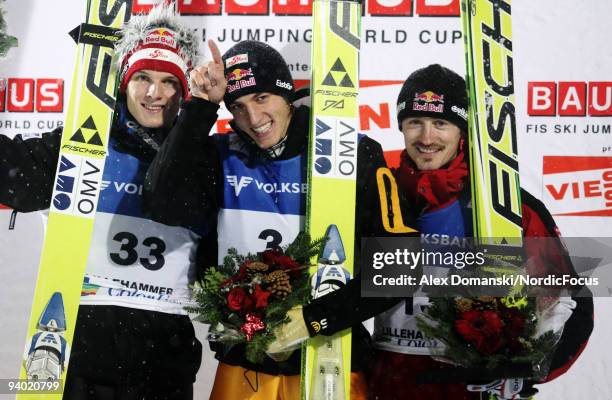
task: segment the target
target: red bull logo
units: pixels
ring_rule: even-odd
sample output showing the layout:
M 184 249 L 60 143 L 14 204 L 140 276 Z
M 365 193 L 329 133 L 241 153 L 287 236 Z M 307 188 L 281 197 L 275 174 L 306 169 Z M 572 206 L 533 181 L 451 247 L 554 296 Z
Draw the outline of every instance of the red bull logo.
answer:
M 144 45 L 151 44 L 160 44 L 174 48 L 177 48 L 177 43 L 175 37 L 175 33 L 167 28 L 156 28 L 148 31 L 144 41 Z
M 429 103 L 435 102 L 439 102 L 443 103 L 444 101 L 444 97 L 443 95 L 439 95 L 431 91 L 425 91 L 427 92 L 420 93 L 416 93 L 415 96 L 414 101 L 421 101 Z
M 431 91 L 427 91 L 422 93 L 415 93 L 412 109 L 416 111 L 424 111 L 429 112 L 444 113 L 444 95 L 439 95 Z M 441 103 L 439 104 L 433 104 L 435 103 Z
M 249 76 L 253 76 L 252 70 L 251 68 L 245 69 L 237 68 L 227 74 L 226 79 L 228 81 L 238 81 L 244 78 Z

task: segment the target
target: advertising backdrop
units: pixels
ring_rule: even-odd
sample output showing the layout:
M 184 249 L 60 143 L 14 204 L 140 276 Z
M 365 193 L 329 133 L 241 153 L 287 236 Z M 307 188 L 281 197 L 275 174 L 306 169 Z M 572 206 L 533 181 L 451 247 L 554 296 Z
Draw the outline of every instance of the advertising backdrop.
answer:
M 608 0 L 591 0 L 580 4 L 569 0 L 516 0 L 512 3 L 515 90 L 521 185 L 546 204 L 565 237 L 612 237 L 612 48 L 608 43 L 612 5 Z M 397 127 L 395 103 L 402 81 L 415 69 L 437 62 L 464 74 L 464 52 L 460 25 L 458 0 L 364 0 L 360 65 L 360 131 L 381 142 L 392 164 L 404 143 Z M 57 2 L 38 0 L 9 0 L 3 4 L 8 34 L 18 38 L 18 47 L 11 49 L 0 65 L 0 133 L 10 136 L 48 131 L 62 124 L 67 104 L 75 45 L 67 33 L 82 21 L 86 4 L 85 0 L 64 0 Z M 248 39 L 261 40 L 278 49 L 286 59 L 298 86 L 307 85 L 310 73 L 311 0 L 178 0 L 177 6 L 186 24 L 194 29 L 201 40 L 203 60 L 209 56 L 205 40 L 214 39 L 223 52 L 239 41 Z M 43 235 L 45 216 L 41 213 L 17 214 L 3 207 L 0 211 L 0 309 L 5 327 L 0 335 L 0 379 L 17 376 Z M 540 388 L 539 399 L 609 399 L 612 395 L 611 373 L 612 351 L 607 343 L 612 335 L 612 303 L 609 298 L 597 298 L 595 331 L 583 355 L 567 374 Z M 196 397 L 206 399 L 216 364 L 209 351 L 205 356 L 196 387 Z M 215 131 L 227 132 L 230 114 L 223 109 Z M 157 0 L 134 0 L 134 11 L 146 12 Z M 199 326 L 200 338 L 205 337 L 205 327 Z

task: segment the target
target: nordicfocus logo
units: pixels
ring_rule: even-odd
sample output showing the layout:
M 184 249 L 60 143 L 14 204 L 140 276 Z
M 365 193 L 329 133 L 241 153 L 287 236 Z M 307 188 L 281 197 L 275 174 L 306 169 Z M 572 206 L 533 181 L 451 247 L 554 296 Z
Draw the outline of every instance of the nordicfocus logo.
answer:
M 612 157 L 584 156 L 544 156 L 543 161 L 543 184 L 544 200 L 552 214 L 556 216 L 612 216 Z
M 52 211 L 83 217 L 92 218 L 97 204 L 101 183 L 101 173 L 104 161 L 97 159 L 91 159 L 75 155 L 62 155 L 58 167 L 58 174 L 55 184 L 52 202 Z
M 528 82 L 528 103 L 527 114 L 533 116 L 612 116 L 612 82 L 606 81 L 558 81 L 548 81 L 544 82 Z
M 307 184 L 305 183 L 292 182 L 274 183 L 263 183 L 251 177 L 244 176 L 240 177 L 233 175 L 227 175 L 226 179 L 230 186 L 234 188 L 235 195 L 238 197 L 243 189 L 254 183 L 257 190 L 262 191 L 268 194 L 275 193 L 291 193 L 296 194 L 300 193 L 305 194 L 307 191 Z
M 273 15 L 281 16 L 312 15 L 312 2 L 307 0 L 205 0 L 177 0 L 177 12 L 186 15 Z M 362 2 L 365 15 L 375 16 L 397 16 L 408 17 L 425 16 L 458 17 L 460 10 L 459 0 L 366 0 Z M 132 11 L 134 15 L 147 12 L 161 0 L 134 0 Z

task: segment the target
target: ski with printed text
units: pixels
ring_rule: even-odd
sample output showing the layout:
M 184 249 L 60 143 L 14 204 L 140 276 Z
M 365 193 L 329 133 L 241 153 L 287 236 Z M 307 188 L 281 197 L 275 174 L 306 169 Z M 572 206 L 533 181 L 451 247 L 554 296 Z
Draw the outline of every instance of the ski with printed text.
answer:
M 355 204 L 358 136 L 358 63 L 360 40 L 360 22 L 361 11 L 359 3 L 347 1 L 314 0 L 313 5 L 312 74 L 311 83 L 312 110 L 309 147 L 307 229 L 312 237 L 326 237 L 327 241 L 318 258 L 316 267 L 312 268 L 312 283 L 313 297 L 320 297 L 346 284 L 353 274 L 354 252 Z M 351 333 L 349 329 L 330 336 L 319 336 L 309 341 L 303 354 L 302 377 L 302 399 L 341 400 L 350 398 Z M 312 326 L 317 332 L 322 326 Z
M 131 16 L 132 0 L 88 0 L 85 21 L 71 33 L 77 42 L 71 93 L 65 119 L 46 232 L 27 332 L 26 344 L 19 378 L 31 381 L 56 381 L 61 384 L 45 395 L 48 399 L 61 399 L 69 362 L 70 348 L 73 338 L 85 270 L 100 190 L 110 130 L 115 106 L 118 70 L 113 59 L 115 41 L 119 39 L 117 31 Z M 18 399 L 40 398 L 40 393 L 18 393 Z
M 470 171 L 474 235 L 483 245 L 510 246 L 516 249 L 516 256 L 512 264 L 517 267 L 521 266 L 522 226 L 521 203 L 514 93 L 512 23 L 511 0 L 461 0 L 461 17 L 465 44 L 466 78 L 469 102 L 468 116 Z M 513 376 L 528 368 L 516 365 L 500 376 Z M 483 390 L 482 395 L 492 400 L 497 399 L 495 394 Z M 479 373 L 479 379 L 488 379 Z M 500 267 L 491 267 L 499 271 Z

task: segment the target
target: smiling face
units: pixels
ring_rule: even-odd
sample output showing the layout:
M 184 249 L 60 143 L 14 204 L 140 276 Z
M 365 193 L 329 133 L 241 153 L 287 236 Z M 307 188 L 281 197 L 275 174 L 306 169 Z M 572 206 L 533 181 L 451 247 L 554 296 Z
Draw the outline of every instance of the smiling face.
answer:
M 270 93 L 265 92 L 261 93 L 255 93 L 242 96 L 237 99 L 229 106 L 229 110 L 232 114 L 237 127 L 249 135 L 260 149 L 267 149 L 277 144 L 286 136 L 288 127 L 292 116 L 292 110 L 286 100 L 281 96 Z
M 126 89 L 127 105 L 128 109 L 131 114 L 140 125 L 147 128 L 169 128 L 172 124 L 179 111 L 181 92 L 181 88 L 179 80 L 175 75 L 165 72 L 145 69 L 135 72 L 131 77 Z
M 404 119 L 401 124 L 401 128 L 404 138 L 406 151 L 419 170 L 432 170 L 439 169 L 450 161 L 455 158 L 458 152 L 461 135 L 461 131 L 458 126 L 446 120 L 427 117 L 410 117 Z

